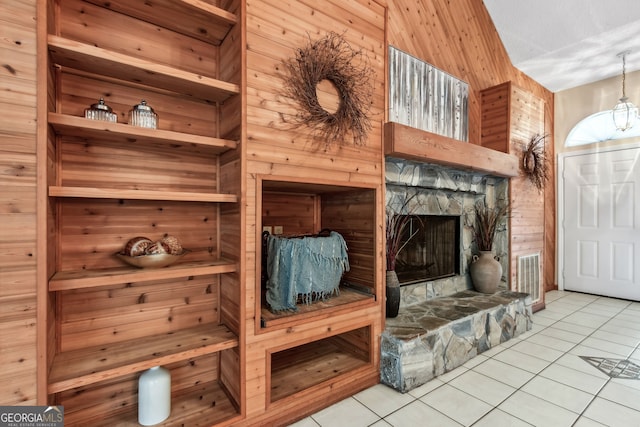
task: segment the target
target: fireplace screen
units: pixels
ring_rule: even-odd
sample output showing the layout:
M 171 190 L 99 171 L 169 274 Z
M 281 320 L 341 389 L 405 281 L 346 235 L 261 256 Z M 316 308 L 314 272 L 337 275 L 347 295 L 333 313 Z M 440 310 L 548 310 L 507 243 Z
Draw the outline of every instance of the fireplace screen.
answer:
M 460 271 L 460 216 L 455 216 L 412 215 L 410 226 L 406 228 L 403 238 L 403 242 L 415 233 L 400 253 L 396 261 L 396 270 L 400 284 L 407 284 L 421 281 L 432 280 L 457 275 Z

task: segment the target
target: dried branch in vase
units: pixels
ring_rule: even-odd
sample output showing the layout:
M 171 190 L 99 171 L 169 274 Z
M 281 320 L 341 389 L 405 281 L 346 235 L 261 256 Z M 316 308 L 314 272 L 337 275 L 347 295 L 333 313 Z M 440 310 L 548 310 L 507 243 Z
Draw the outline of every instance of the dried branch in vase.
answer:
M 489 207 L 482 203 L 477 203 L 474 208 L 475 210 L 474 237 L 479 251 L 491 251 L 493 247 L 493 243 L 499 226 L 510 214 L 511 210 L 511 206 L 507 201 L 494 207 Z
M 415 219 L 422 222 L 420 218 L 413 214 L 399 214 L 389 207 L 386 207 L 386 220 L 385 224 L 386 238 L 386 271 L 394 271 L 396 266 L 396 260 L 398 255 L 415 235 L 418 233 L 418 230 L 412 231 L 410 235 L 406 236 L 407 228 L 411 225 L 411 221 Z M 403 202 L 399 210 L 401 212 L 405 210 L 410 203 L 416 196 L 416 193 Z

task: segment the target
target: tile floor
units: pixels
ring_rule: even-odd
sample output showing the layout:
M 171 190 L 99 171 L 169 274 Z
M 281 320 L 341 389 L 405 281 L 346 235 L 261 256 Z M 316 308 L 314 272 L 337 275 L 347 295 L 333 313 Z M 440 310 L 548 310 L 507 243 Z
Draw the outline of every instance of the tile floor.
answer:
M 464 365 L 405 394 L 380 384 L 363 391 L 292 425 L 297 427 L 422 426 L 438 427 L 459 426 L 542 426 L 547 427 L 640 426 L 640 381 L 634 364 L 630 365 L 632 379 L 610 376 L 579 356 L 591 357 L 595 360 L 627 360 L 640 366 L 640 303 L 562 291 L 553 291 L 546 294 L 546 308 L 534 314 L 534 325 L 532 330 L 472 359 Z

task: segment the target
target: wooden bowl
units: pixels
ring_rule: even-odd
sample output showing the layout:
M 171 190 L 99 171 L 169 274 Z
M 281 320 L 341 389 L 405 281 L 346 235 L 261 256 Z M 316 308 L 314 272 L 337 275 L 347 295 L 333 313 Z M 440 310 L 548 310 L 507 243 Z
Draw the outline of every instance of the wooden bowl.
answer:
M 179 259 L 190 251 L 183 249 L 183 253 L 174 255 L 172 254 L 158 254 L 135 256 L 131 256 L 125 255 L 119 252 L 115 255 L 128 264 L 140 268 L 160 268 L 168 266 L 179 260 Z

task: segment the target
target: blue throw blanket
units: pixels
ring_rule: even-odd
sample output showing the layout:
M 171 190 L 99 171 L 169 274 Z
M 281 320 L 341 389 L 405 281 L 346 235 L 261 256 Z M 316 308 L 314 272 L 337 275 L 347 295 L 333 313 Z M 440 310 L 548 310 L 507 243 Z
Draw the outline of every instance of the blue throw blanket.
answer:
M 267 266 L 268 278 L 266 298 L 272 311 L 276 312 L 286 310 L 297 311 L 296 302 L 299 296 L 304 302 L 308 304 L 316 300 L 323 300 L 339 292 L 339 286 L 341 278 L 344 272 L 350 270 L 346 243 L 341 235 L 332 231 L 328 237 L 315 237 L 287 238 L 275 236 L 268 236 L 268 251 Z

